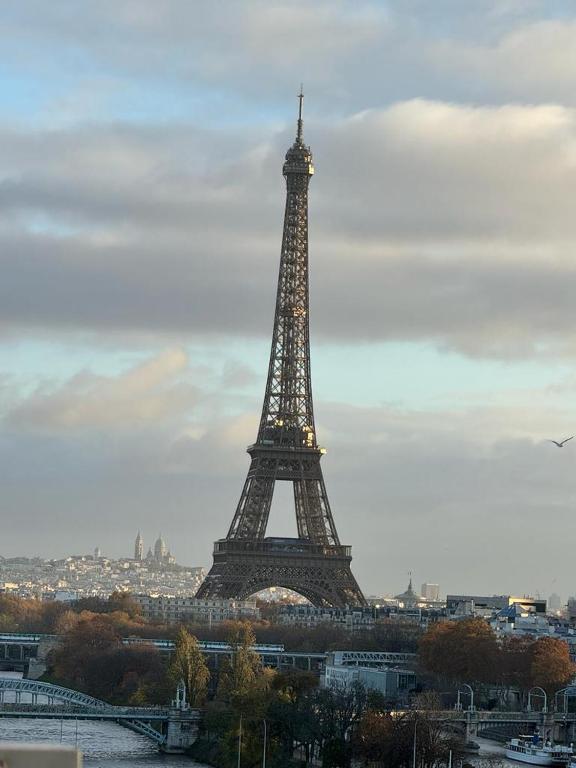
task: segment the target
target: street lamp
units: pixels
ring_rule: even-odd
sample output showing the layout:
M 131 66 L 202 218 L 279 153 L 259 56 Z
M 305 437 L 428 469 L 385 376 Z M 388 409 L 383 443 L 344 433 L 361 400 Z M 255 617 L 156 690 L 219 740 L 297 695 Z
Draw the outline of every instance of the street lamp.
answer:
M 468 710 L 470 712 L 475 712 L 474 703 L 474 692 L 472 688 L 469 684 L 463 683 L 460 686 L 468 689 L 470 697 L 470 704 Z M 462 705 L 460 700 L 460 696 L 461 692 L 460 687 L 457 692 L 457 698 L 456 709 L 460 712 L 462 709 Z
M 240 714 L 239 725 L 238 739 L 237 748 L 237 768 L 241 768 L 241 762 L 242 740 L 242 713 Z
M 528 703 L 527 707 L 528 711 L 532 711 L 531 702 L 532 697 L 534 691 L 539 692 L 534 695 L 544 698 L 544 703 L 541 711 L 546 714 L 548 710 L 547 705 L 547 696 L 546 692 L 542 687 L 538 686 L 533 686 L 528 693 Z
M 557 699 L 560 694 L 563 694 L 564 700 L 564 713 L 566 714 L 568 710 L 568 698 L 572 698 L 576 697 L 576 686 L 572 685 L 564 688 L 557 691 L 554 696 L 554 707 L 557 711 Z

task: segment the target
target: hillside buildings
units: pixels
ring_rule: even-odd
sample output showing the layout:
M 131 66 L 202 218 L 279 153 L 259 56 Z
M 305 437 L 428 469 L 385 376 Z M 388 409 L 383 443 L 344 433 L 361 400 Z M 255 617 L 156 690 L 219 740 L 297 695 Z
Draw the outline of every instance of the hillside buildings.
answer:
M 195 595 L 206 574 L 204 567 L 189 567 L 178 565 L 160 536 L 155 546 L 155 551 L 144 559 L 143 554 L 144 543 L 140 533 L 135 540 L 134 557 L 116 559 L 104 557 L 97 548 L 93 555 L 73 555 L 60 559 L 24 558 L 0 558 L 0 594 L 7 593 L 18 596 L 71 601 L 85 597 L 107 597 L 116 591 L 172 597 L 183 596 L 189 597 Z

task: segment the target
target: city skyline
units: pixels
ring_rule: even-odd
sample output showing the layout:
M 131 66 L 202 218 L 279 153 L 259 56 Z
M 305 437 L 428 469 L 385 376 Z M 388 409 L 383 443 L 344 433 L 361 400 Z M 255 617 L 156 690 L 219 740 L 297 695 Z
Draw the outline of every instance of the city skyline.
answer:
M 117 8 L 106 2 L 74 14 L 66 3 L 25 2 L 5 12 L 6 64 L 0 113 L 3 221 L 0 230 L 0 459 L 3 469 L 3 540 L 0 555 L 60 556 L 94 542 L 118 558 L 137 529 L 162 530 L 178 562 L 209 564 L 213 541 L 227 528 L 237 502 L 238 482 L 249 466 L 244 449 L 253 440 L 264 387 L 283 211 L 280 163 L 291 137 L 298 85 L 305 81 L 307 142 L 313 146 L 317 171 L 311 195 L 311 343 L 319 442 L 328 449 L 323 468 L 341 538 L 353 546 L 355 575 L 366 594 L 398 591 L 408 567 L 450 592 L 572 594 L 573 443 L 560 450 L 546 441 L 573 435 L 575 382 L 574 221 L 576 118 L 573 50 L 576 20 L 569 3 L 487 1 L 472 8 L 442 0 L 429 12 L 426 3 L 233 3 L 224 22 L 209 3 L 139 1 Z M 278 487 L 269 533 L 293 534 L 291 503 Z

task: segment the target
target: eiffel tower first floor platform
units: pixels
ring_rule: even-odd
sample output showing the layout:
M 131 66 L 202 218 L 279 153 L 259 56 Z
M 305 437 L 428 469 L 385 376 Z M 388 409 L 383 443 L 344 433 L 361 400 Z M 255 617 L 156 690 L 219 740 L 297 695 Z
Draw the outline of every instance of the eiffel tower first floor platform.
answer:
M 366 601 L 351 571 L 351 547 L 341 545 L 319 545 L 305 539 L 268 537 L 261 539 L 221 539 L 215 543 L 213 566 L 196 594 L 196 598 L 226 598 L 245 599 L 262 590 L 275 586 L 293 590 L 309 600 L 314 606 L 323 607 L 365 606 Z

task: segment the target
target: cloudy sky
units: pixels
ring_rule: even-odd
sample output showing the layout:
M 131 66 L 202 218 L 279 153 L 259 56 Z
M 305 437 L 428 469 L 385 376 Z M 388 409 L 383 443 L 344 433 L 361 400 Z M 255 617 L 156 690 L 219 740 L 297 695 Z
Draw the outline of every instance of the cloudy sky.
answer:
M 546 440 L 576 433 L 576 10 L 572 0 L 195 0 L 106 0 L 82 5 L 71 0 L 21 0 L 0 10 L 0 475 L 1 555 L 61 556 L 98 547 L 111 556 L 130 554 L 138 528 L 149 545 L 161 530 L 180 563 L 210 566 L 212 541 L 226 533 L 249 464 L 245 449 L 255 436 L 265 379 L 283 215 L 282 157 L 293 137 L 298 87 L 305 82 L 305 134 L 317 165 L 310 196 L 313 371 L 319 438 L 328 450 L 323 467 L 341 540 L 353 546 L 355 572 L 366 593 L 398 592 L 412 570 L 416 582 L 440 582 L 442 592 L 575 594 L 573 556 L 576 533 L 576 440 L 560 451 Z M 295 533 L 288 487 L 279 484 L 269 533 Z

